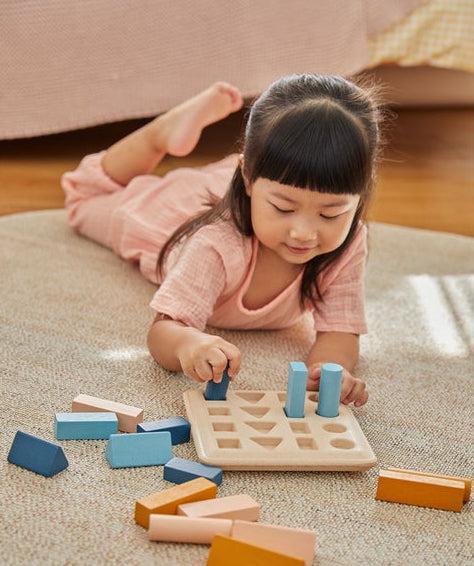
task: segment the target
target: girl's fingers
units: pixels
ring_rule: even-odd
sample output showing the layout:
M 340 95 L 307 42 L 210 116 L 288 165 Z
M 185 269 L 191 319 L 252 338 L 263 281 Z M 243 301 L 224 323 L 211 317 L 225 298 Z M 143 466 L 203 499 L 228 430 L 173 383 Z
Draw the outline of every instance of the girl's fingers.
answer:
M 342 403 L 347 404 L 346 398 L 350 395 L 355 384 L 355 380 L 353 379 L 349 379 L 344 375 L 341 389 L 341 393 L 340 398 Z
M 366 389 L 362 394 L 360 398 L 354 402 L 354 406 L 359 407 L 363 405 L 367 402 L 368 398 L 368 392 Z
M 321 373 L 321 369 L 320 366 L 314 366 L 308 369 L 308 378 L 311 379 L 319 379 Z
M 183 364 L 182 370 L 184 374 L 185 375 L 190 378 L 197 382 L 202 383 L 203 380 L 200 377 L 193 366 L 184 366 Z
M 203 359 L 197 359 L 194 364 L 194 369 L 195 373 L 201 381 L 207 382 L 213 379 L 213 373 L 211 365 L 207 361 Z
M 361 398 L 365 390 L 365 383 L 360 380 L 356 380 L 352 389 L 349 395 L 347 395 L 345 400 L 347 404 L 348 404 Z
M 211 379 L 216 383 L 220 383 L 222 380 L 224 371 L 228 365 L 228 360 L 224 352 L 219 349 L 214 350 L 209 357 L 208 362 L 211 368 L 212 374 Z
M 219 347 L 225 355 L 229 364 L 228 374 L 230 379 L 234 378 L 240 370 L 241 358 L 241 352 L 237 347 L 230 343 L 223 340 L 222 339 L 222 343 Z
M 320 380 L 319 377 L 315 378 L 308 377 L 307 382 L 307 384 L 311 384 L 314 387 L 319 387 Z

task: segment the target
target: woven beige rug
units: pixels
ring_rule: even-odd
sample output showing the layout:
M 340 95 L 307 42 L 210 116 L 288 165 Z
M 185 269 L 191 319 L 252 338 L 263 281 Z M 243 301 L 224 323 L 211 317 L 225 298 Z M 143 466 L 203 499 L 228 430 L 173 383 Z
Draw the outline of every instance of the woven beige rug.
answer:
M 133 523 L 134 500 L 170 486 L 162 477 L 162 467 L 111 470 L 105 460 L 105 441 L 62 441 L 70 467 L 50 480 L 7 463 L 7 454 L 16 430 L 21 429 L 54 441 L 54 412 L 70 411 L 71 399 L 80 392 L 144 407 L 146 420 L 185 413 L 181 393 L 192 385 L 186 377 L 161 370 L 147 352 L 146 335 L 153 313 L 147 308 L 155 287 L 142 278 L 136 267 L 115 256 L 111 251 L 76 235 L 67 224 L 64 210 L 56 210 L 6 216 L 0 219 L 0 360 L 2 427 L 0 438 L 0 562 L 5 565 L 56 564 L 205 565 L 208 546 L 148 542 L 146 531 Z M 372 223 L 367 284 L 368 335 L 362 337 L 359 373 L 369 382 L 370 403 L 354 412 L 382 467 L 397 466 L 453 475 L 472 475 L 474 268 L 474 239 L 458 236 Z M 449 564 L 456 565 L 472 563 L 472 503 L 466 504 L 460 514 L 374 501 L 377 467 L 363 473 L 225 472 L 219 495 L 248 493 L 262 504 L 262 522 L 314 529 L 317 534 L 316 564 Z M 223 336 L 237 344 L 244 354 L 239 388 L 284 389 L 288 360 L 303 360 L 313 338 L 310 321 L 306 320 L 285 331 L 222 332 Z M 196 457 L 193 442 L 173 447 L 176 456 L 192 459 Z

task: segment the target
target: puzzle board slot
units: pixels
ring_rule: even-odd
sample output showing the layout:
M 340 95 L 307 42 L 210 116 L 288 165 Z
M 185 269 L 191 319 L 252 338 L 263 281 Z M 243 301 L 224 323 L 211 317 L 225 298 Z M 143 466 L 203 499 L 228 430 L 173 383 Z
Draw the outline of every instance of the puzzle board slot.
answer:
M 237 428 L 236 430 L 235 424 L 231 421 L 221 421 L 217 422 L 213 422 L 211 423 L 212 429 L 216 432 L 236 432 Z
M 227 449 L 241 449 L 242 447 L 240 440 L 237 438 L 217 438 L 216 441 L 218 448 Z
M 271 432 L 275 433 L 275 429 L 277 426 L 277 422 L 265 421 L 244 421 L 244 424 L 254 431 L 255 431 L 261 434 L 266 434 Z
M 335 448 L 348 450 L 346 449 L 352 449 L 356 447 L 355 442 L 352 440 L 345 438 L 335 438 L 330 441 L 330 445 L 334 447 Z
M 309 450 L 318 450 L 319 448 L 318 444 L 315 438 L 308 436 L 310 437 L 296 437 L 295 439 L 296 443 L 300 449 Z
M 213 406 L 215 407 L 210 406 L 212 407 L 208 407 L 208 414 L 211 416 L 230 416 L 231 414 L 230 408 L 225 406 Z
M 290 419 L 289 425 L 292 432 L 296 434 L 311 434 L 311 430 L 307 423 L 304 421 L 299 421 L 291 422 L 291 420 Z
M 249 403 L 255 404 L 260 402 L 265 396 L 265 392 L 250 391 L 248 392 L 243 391 L 235 394 L 235 396 L 243 400 L 244 402 Z

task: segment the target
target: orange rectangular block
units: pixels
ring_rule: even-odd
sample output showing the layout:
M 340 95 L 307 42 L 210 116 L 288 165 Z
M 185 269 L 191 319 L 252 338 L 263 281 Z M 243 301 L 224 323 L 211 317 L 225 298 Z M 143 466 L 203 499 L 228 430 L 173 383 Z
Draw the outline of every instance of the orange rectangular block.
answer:
M 184 483 L 176 485 L 166 490 L 151 495 L 136 502 L 135 511 L 135 522 L 146 528 L 149 528 L 149 518 L 152 513 L 163 514 L 176 514 L 177 506 L 183 503 L 198 501 L 216 497 L 217 491 L 217 485 L 213 482 L 204 478 L 200 477 Z
M 215 518 L 240 519 L 246 521 L 257 521 L 260 515 L 260 504 L 248 495 L 244 494 L 235 495 L 179 505 L 177 512 L 178 515 L 184 515 L 190 517 Z
M 151 514 L 150 516 L 148 536 L 151 541 L 177 542 L 199 544 L 210 544 L 216 535 L 230 536 L 232 525 L 232 520 L 228 519 L 193 518 L 184 516 L 156 514 Z
M 232 538 L 219 535 L 216 535 L 213 540 L 211 548 L 208 557 L 207 566 L 240 566 L 244 565 L 259 566 L 304 566 L 304 560 L 292 556 L 279 553 Z
M 397 472 L 401 472 L 424 476 L 428 476 L 432 477 L 452 480 L 457 481 L 462 481 L 465 486 L 463 501 L 468 502 L 470 498 L 472 487 L 472 479 L 463 477 L 442 475 L 428 472 L 424 472 L 416 470 L 393 468 L 390 467 L 386 470 Z
M 137 430 L 137 424 L 143 422 L 143 409 L 108 400 L 103 399 L 83 394 L 74 397 L 72 404 L 72 412 L 113 412 L 117 415 L 118 421 L 118 429 L 121 431 L 135 433 Z
M 459 512 L 462 508 L 465 489 L 464 482 L 455 480 L 380 469 L 375 499 L 386 501 Z
M 313 531 L 282 526 L 238 520 L 234 521 L 231 533 L 231 537 L 248 543 L 257 545 L 279 553 L 288 554 L 304 560 L 306 566 L 311 566 L 314 558 L 314 552 L 316 541 L 316 536 Z

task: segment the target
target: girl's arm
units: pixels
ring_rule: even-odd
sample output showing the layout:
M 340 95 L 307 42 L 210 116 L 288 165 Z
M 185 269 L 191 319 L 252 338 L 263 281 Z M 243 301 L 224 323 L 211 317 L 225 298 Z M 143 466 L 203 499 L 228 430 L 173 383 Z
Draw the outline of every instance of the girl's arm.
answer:
M 343 373 L 343 379 L 341 391 L 341 403 L 346 404 L 353 402 L 355 406 L 360 406 L 366 403 L 368 398 L 368 394 L 365 383 L 359 378 L 353 376 L 352 373 L 357 364 L 359 356 L 359 335 L 355 334 L 340 332 L 317 332 L 317 338 L 308 355 L 307 363 L 308 371 L 308 383 L 307 388 L 311 390 L 318 390 L 321 370 L 321 365 L 326 362 L 338 363 L 344 368 Z
M 155 361 L 167 370 L 174 371 L 181 371 L 182 367 L 179 359 L 178 354 L 185 342 L 202 333 L 200 331 L 181 322 L 169 319 L 163 320 L 155 320 L 148 333 L 147 340 L 147 344 L 150 352 Z
M 310 350 L 307 360 L 307 367 L 314 366 L 317 362 L 321 363 L 330 362 L 339 364 L 352 373 L 354 370 L 359 358 L 359 335 L 342 332 L 317 332 L 316 340 Z
M 241 354 L 237 347 L 218 336 L 208 334 L 164 315 L 157 315 L 148 333 L 147 342 L 150 353 L 157 362 L 166 369 L 173 371 L 181 371 L 190 378 L 200 382 L 212 380 L 220 383 L 225 369 L 229 365 L 228 375 L 232 380 L 240 370 Z

